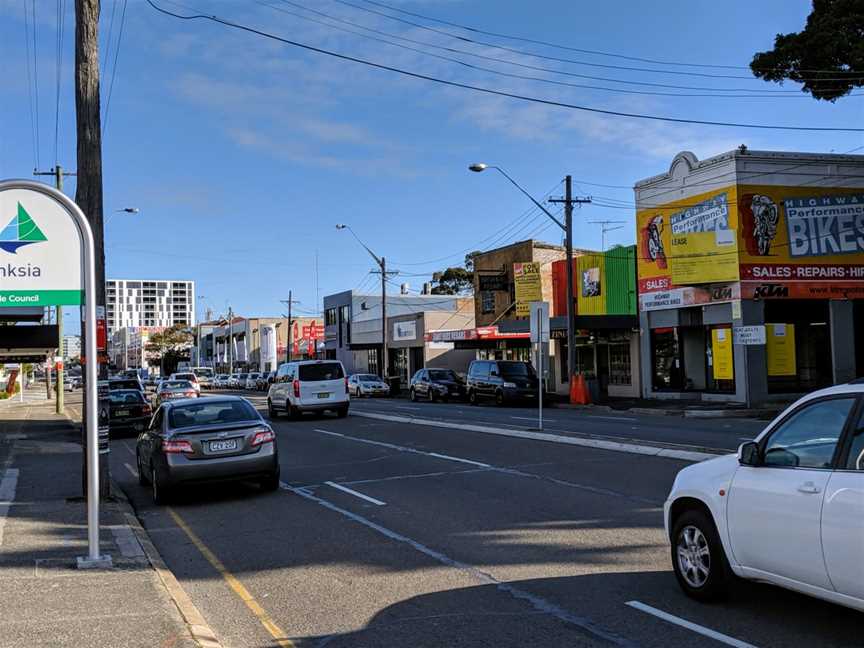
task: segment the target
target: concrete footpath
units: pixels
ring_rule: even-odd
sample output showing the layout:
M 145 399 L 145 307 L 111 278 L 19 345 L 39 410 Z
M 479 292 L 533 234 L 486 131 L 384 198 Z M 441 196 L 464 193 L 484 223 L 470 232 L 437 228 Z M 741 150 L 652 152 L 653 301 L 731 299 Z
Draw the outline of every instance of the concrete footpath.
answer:
M 123 495 L 102 505 L 100 552 L 112 556 L 113 569 L 82 571 L 76 568 L 76 557 L 87 554 L 86 504 L 81 496 L 81 472 L 82 452 L 77 424 L 53 412 L 53 403 L 43 402 L 7 403 L 0 410 L 0 648 L 33 646 L 178 648 L 219 645 L 156 552 Z

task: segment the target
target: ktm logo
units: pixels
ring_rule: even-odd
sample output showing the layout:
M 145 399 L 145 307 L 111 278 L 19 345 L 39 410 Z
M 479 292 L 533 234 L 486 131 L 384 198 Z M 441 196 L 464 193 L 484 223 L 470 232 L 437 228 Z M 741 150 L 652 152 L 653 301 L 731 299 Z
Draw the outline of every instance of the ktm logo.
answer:
M 754 298 L 785 298 L 789 297 L 789 288 L 780 284 L 764 284 L 755 288 L 754 293 Z

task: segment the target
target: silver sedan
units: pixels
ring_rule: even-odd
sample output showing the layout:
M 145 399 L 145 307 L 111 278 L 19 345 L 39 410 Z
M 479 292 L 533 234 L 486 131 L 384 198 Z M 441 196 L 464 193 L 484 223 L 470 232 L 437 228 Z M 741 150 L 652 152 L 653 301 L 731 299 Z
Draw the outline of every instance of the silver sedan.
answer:
M 263 490 L 277 490 L 280 483 L 280 471 L 275 433 L 250 403 L 243 398 L 231 396 L 170 401 L 163 403 L 156 413 L 147 429 L 138 436 L 136 454 L 140 484 L 151 486 L 154 503 L 163 504 L 182 484 L 234 480 L 253 480 L 259 482 Z

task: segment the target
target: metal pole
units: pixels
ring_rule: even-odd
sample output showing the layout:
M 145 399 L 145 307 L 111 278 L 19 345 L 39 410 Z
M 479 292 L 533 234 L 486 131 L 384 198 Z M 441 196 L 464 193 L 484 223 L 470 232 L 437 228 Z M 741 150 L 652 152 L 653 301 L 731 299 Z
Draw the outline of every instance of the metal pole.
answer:
M 57 323 L 58 329 L 59 351 L 60 361 L 57 365 L 56 379 L 56 413 L 61 415 L 64 411 L 64 368 L 63 364 L 65 360 L 63 352 L 63 317 L 62 306 L 57 305 L 56 309 Z
M 228 320 L 229 333 L 228 346 L 229 375 L 233 375 L 233 360 L 234 362 L 233 353 L 233 311 L 229 305 Z
M 381 271 L 382 303 L 382 362 L 380 370 L 382 380 L 386 381 L 387 377 L 387 366 L 388 362 L 387 353 L 387 337 L 386 314 L 386 262 L 384 257 L 381 257 L 380 265 Z
M 538 399 L 539 406 L 538 413 L 539 422 L 538 427 L 542 432 L 543 426 L 543 343 L 541 341 L 537 343 L 538 365 L 539 370 L 538 391 L 539 392 Z M 540 313 L 538 313 L 538 321 L 540 318 Z
M 576 361 L 574 319 L 574 302 L 573 257 L 572 234 L 573 227 L 572 218 L 573 212 L 572 189 L 572 177 L 568 174 L 565 178 L 565 198 L 564 202 L 565 212 L 565 228 L 566 266 L 567 299 L 566 304 L 567 326 L 567 345 L 568 393 L 572 384 Z
M 291 362 L 292 346 L 292 337 L 293 333 L 292 318 L 293 290 L 289 290 L 288 307 L 288 329 L 287 338 L 286 361 L 290 363 Z

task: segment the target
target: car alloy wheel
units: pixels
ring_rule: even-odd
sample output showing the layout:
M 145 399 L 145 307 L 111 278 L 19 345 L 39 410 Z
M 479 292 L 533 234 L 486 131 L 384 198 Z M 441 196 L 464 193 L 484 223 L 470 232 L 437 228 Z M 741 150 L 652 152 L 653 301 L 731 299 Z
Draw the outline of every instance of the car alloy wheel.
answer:
M 505 402 L 504 396 L 503 392 L 499 391 L 497 391 L 495 397 L 495 401 L 498 406 L 503 406 Z
M 471 405 L 477 405 L 477 398 L 476 393 L 473 389 L 468 392 L 468 400 Z
M 410 393 L 410 398 L 411 402 L 416 402 L 417 398 L 416 393 L 414 388 L 411 388 Z
M 141 458 L 140 453 L 136 453 L 136 462 L 138 474 L 139 485 L 144 486 L 148 484 L 146 475 L 142 464 Z
M 150 479 L 151 483 L 152 497 L 154 504 L 159 505 L 165 504 L 167 501 L 165 489 L 163 487 L 158 478 L 155 467 L 151 471 Z
M 711 557 L 707 539 L 700 529 L 689 524 L 681 530 L 677 539 L 676 552 L 679 570 L 686 583 L 696 589 L 703 587 L 710 576 L 711 564 Z
M 268 415 L 270 419 L 273 419 L 278 418 L 278 413 L 273 406 L 272 401 L 268 398 L 267 405 Z

